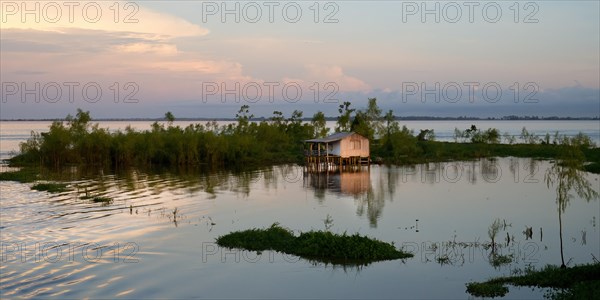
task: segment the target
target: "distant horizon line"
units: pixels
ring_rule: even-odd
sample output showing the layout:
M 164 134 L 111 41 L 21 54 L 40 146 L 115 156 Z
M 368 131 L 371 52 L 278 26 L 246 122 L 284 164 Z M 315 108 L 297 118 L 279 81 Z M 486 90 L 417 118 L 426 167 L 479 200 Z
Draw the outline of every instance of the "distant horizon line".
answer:
M 600 120 L 600 116 L 590 117 L 564 117 L 552 116 L 548 117 L 532 116 L 514 116 L 492 117 L 479 117 L 469 116 L 447 117 L 425 116 L 394 116 L 394 120 L 415 121 L 459 121 L 463 120 L 484 121 L 513 121 L 528 120 L 535 121 L 562 120 L 566 121 L 573 120 Z M 94 118 L 90 121 L 166 121 L 164 117 L 140 117 L 138 118 Z M 187 117 L 177 118 L 176 116 L 175 121 L 237 121 L 237 118 L 225 117 L 218 118 L 197 117 L 191 118 Z M 65 121 L 67 118 L 15 118 L 11 119 L 0 119 L 0 122 L 36 121 Z M 252 121 L 267 121 L 272 117 L 254 117 L 249 120 Z M 326 121 L 336 121 L 338 117 L 325 117 Z M 300 120 L 307 121 L 312 120 L 312 117 L 304 117 Z

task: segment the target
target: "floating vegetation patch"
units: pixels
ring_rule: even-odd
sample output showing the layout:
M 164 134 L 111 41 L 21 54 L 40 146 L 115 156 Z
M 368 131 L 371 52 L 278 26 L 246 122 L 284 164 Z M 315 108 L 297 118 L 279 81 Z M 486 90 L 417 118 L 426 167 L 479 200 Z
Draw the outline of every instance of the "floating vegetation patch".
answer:
M 478 297 L 491 297 L 504 296 L 509 290 L 503 284 L 509 284 L 517 286 L 527 286 L 547 288 L 555 289 L 544 296 L 553 299 L 595 299 L 600 293 L 600 263 L 594 264 L 582 265 L 569 268 L 562 268 L 550 265 L 539 271 L 529 270 L 523 275 L 494 278 L 484 282 L 473 282 L 467 284 L 467 292 L 472 295 Z
M 500 267 L 500 266 L 512 263 L 513 259 L 513 255 L 511 254 L 507 255 L 493 254 L 490 257 L 490 264 L 495 267 Z
M 32 186 L 31 189 L 39 191 L 46 191 L 50 193 L 60 193 L 65 192 L 70 190 L 67 186 L 67 184 L 59 183 L 39 183 Z
M 478 297 L 503 297 L 508 293 L 509 289 L 500 283 L 486 283 L 488 282 L 480 283 L 475 282 L 467 284 L 467 292 L 473 296 Z
M 441 255 L 436 258 L 437 262 L 441 265 L 450 264 L 452 264 L 452 262 L 450 258 L 447 254 L 443 254 L 445 255 Z
M 392 244 L 369 238 L 358 234 L 350 235 L 345 234 L 340 235 L 325 231 L 312 231 L 301 233 L 297 237 L 290 231 L 276 223 L 266 229 L 253 229 L 231 233 L 217 238 L 217 244 L 222 247 L 243 249 L 253 251 L 272 250 L 299 256 L 306 259 L 328 263 L 346 265 L 365 265 L 376 261 L 400 259 L 412 257 L 412 254 L 400 251 Z
M 113 199 L 108 197 L 98 196 L 96 196 L 91 198 L 91 201 L 95 203 L 101 203 L 107 205 L 113 202 Z
M 33 172 L 35 171 L 28 169 L 24 168 L 17 171 L 1 172 L 0 173 L 0 181 L 14 181 L 18 182 L 23 183 L 33 182 L 38 179 L 37 172 Z
M 588 172 L 598 174 L 600 174 L 600 162 L 595 162 L 588 164 L 584 165 L 583 169 Z

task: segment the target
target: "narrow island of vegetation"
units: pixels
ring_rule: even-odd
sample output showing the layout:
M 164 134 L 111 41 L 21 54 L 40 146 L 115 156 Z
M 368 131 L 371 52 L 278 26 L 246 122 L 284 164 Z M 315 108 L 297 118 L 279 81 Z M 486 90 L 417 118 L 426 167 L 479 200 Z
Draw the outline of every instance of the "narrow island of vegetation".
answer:
M 165 114 L 165 122 L 154 122 L 149 130 L 136 130 L 130 127 L 114 131 L 93 124 L 89 112 L 78 110 L 74 117 L 70 115 L 63 121 L 54 121 L 47 132 L 40 133 L 32 132 L 31 138 L 20 145 L 20 152 L 9 160 L 9 166 L 21 167 L 21 171 L 0 173 L 0 180 L 14 180 L 24 182 L 49 179 L 39 175 L 51 173 L 47 170 L 59 171 L 66 166 L 99 167 L 107 171 L 123 170 L 129 167 L 145 168 L 150 167 L 190 167 L 210 170 L 252 168 L 287 163 L 304 164 L 305 140 L 328 136 L 330 130 L 326 125 L 326 116 L 321 112 L 316 112 L 309 121 L 304 120 L 302 111 L 295 111 L 288 117 L 276 110 L 270 119 L 256 120 L 244 104 L 236 114 L 236 123 L 221 125 L 214 121 L 203 124 L 191 124 L 184 128 L 174 125 L 175 117 L 169 112 Z M 353 109 L 350 102 L 345 102 L 339 106 L 335 132 L 355 132 L 369 139 L 371 158 L 375 163 L 396 164 L 411 164 L 508 156 L 559 159 L 566 152 L 575 153 L 580 159 L 580 169 L 596 173 L 600 173 L 600 148 L 596 147 L 589 137 L 581 133 L 572 137 L 557 134 L 539 137 L 530 133 L 524 128 L 520 137 L 521 143 L 516 143 L 517 137 L 502 133 L 493 128 L 483 130 L 473 126 L 464 130 L 455 129 L 454 142 L 436 142 L 434 130 L 423 129 L 417 134 L 399 123 L 391 110 L 384 115 L 378 106 L 376 99 L 372 98 L 365 109 Z
M 556 299 L 597 299 L 600 294 L 600 261 L 596 263 L 565 268 L 549 265 L 538 271 L 531 270 L 522 275 L 494 278 L 484 282 L 472 282 L 467 284 L 467 292 L 473 296 L 478 297 L 502 297 L 510 290 L 505 285 L 523 286 L 547 288 L 554 289 L 545 295 L 547 298 Z
M 276 223 L 266 229 L 253 229 L 229 233 L 217 238 L 217 244 L 222 247 L 242 249 L 252 251 L 260 251 L 272 250 L 301 257 L 310 260 L 328 263 L 346 265 L 366 265 L 376 261 L 402 259 L 414 256 L 396 249 L 394 245 L 385 242 L 358 235 L 335 234 L 328 231 L 312 231 L 300 233 L 297 237 L 292 232 Z

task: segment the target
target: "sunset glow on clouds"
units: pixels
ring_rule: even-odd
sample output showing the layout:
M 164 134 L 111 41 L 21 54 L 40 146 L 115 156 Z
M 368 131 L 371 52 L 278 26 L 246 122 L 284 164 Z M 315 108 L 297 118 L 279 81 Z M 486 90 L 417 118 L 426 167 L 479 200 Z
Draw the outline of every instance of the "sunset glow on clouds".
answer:
M 598 3 L 583 2 L 571 7 L 567 2 L 538 2 L 537 23 L 524 23 L 524 12 L 515 17 L 507 5 L 502 4 L 503 18 L 493 24 L 475 14 L 473 23 L 464 18 L 455 23 L 433 20 L 422 22 L 419 15 L 403 15 L 403 2 L 385 2 L 370 6 L 361 2 L 335 2 L 337 11 L 321 2 L 318 19 L 308 3 L 298 2 L 302 13 L 296 23 L 288 20 L 295 15 L 282 15 L 283 1 L 274 7 L 273 23 L 268 19 L 265 9 L 257 23 L 248 22 L 250 15 L 242 15 L 238 23 L 232 15 L 223 20 L 218 13 L 207 15 L 205 3 L 193 1 L 180 2 L 158 1 L 145 2 L 105 1 L 91 2 L 27 1 L 24 8 L 40 12 L 23 15 L 21 2 L 2 1 L 0 58 L 3 89 L 2 118 L 61 117 L 80 107 L 98 112 L 103 117 L 150 117 L 165 109 L 191 117 L 213 116 L 209 106 L 223 104 L 218 94 L 203 103 L 203 83 L 214 83 L 226 89 L 255 85 L 263 89 L 275 83 L 275 102 L 259 101 L 256 105 L 269 104 L 258 114 L 268 116 L 275 105 L 310 111 L 321 110 L 334 115 L 338 105 L 321 103 L 313 89 L 318 86 L 320 94 L 333 91 L 322 89 L 328 83 L 335 84 L 336 100 L 353 102 L 358 106 L 370 97 L 377 97 L 382 107 L 396 110 L 400 116 L 411 105 L 422 110 L 421 114 L 438 114 L 446 104 L 456 112 L 457 104 L 431 101 L 403 101 L 405 82 L 413 82 L 426 88 L 453 83 L 478 82 L 477 91 L 488 82 L 495 82 L 503 91 L 503 99 L 495 103 L 461 101 L 462 115 L 492 114 L 503 104 L 502 113 L 518 114 L 537 112 L 543 115 L 561 114 L 560 106 L 574 106 L 570 114 L 598 115 L 598 93 L 600 76 Z M 33 96 L 12 90 L 15 86 L 31 88 L 38 82 L 41 90 L 49 82 L 59 83 L 78 82 L 81 87 L 90 82 L 98 83 L 102 90 L 102 101 L 91 103 L 76 98 L 69 102 L 63 89 L 62 101 L 35 103 Z M 538 106 L 525 106 L 509 96 L 515 82 L 524 94 L 535 90 Z M 126 105 L 114 96 L 114 82 L 126 94 L 133 91 L 122 89 L 128 83 L 135 83 L 137 104 Z M 300 86 L 302 99 L 287 102 L 281 89 L 290 84 Z M 536 89 L 522 89 L 530 82 L 536 83 Z M 263 2 L 253 2 L 258 7 L 266 8 Z M 338 22 L 325 23 L 328 16 Z M 244 104 L 229 101 L 228 105 L 237 106 Z M 239 2 L 242 9 L 249 2 Z M 218 117 L 232 117 L 231 113 Z
M 156 40 L 187 36 L 205 35 L 209 33 L 207 29 L 178 17 L 153 10 L 140 5 L 133 6 L 130 1 L 7 1 L 3 1 L 2 7 L 3 11 L 2 20 L 3 29 L 28 29 L 46 31 L 61 32 L 65 29 L 73 28 L 127 33 L 132 37 L 136 36 Z

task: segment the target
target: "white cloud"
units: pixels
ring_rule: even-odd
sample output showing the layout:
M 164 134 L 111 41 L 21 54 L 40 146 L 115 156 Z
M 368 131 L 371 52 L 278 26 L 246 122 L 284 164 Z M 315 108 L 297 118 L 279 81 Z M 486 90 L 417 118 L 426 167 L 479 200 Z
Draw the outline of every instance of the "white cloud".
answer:
M 21 2 L 9 2 L 16 4 L 18 11 L 13 14 L 9 11 L 16 8 L 2 4 L 3 13 L 1 22 L 2 76 L 5 81 L 26 82 L 32 81 L 45 82 L 139 82 L 141 92 L 157 101 L 181 98 L 194 98 L 200 94 L 195 86 L 201 81 L 232 82 L 244 82 L 252 80 L 251 76 L 244 75 L 242 65 L 237 61 L 207 57 L 198 52 L 192 53 L 179 50 L 177 42 L 184 38 L 203 36 L 210 32 L 206 29 L 174 16 L 157 12 L 139 5 L 129 6 L 123 1 L 74 2 L 73 23 L 68 19 L 69 8 L 64 2 L 36 1 L 40 8 L 40 22 L 36 22 L 34 15 L 26 15 L 27 22 L 21 22 Z M 95 22 L 86 21 L 82 16 L 82 9 L 88 3 L 96 3 L 102 13 Z M 53 18 L 55 14 L 49 10 L 45 12 L 45 7 L 55 8 L 56 4 L 62 12 L 61 18 L 54 22 L 47 22 L 48 17 Z M 130 12 L 137 23 L 123 23 Z M 121 10 L 116 23 L 114 11 L 117 6 Z M 28 2 L 27 9 L 35 8 L 33 2 Z
M 133 43 L 121 45 L 118 45 L 114 47 L 115 50 L 127 53 L 150 53 L 169 56 L 175 55 L 178 53 L 176 45 L 170 44 L 154 44 L 138 42 L 139 43 Z
M 339 66 L 332 66 L 322 65 L 310 64 L 306 66 L 309 81 L 318 81 L 324 84 L 328 82 L 333 82 L 339 86 L 340 91 L 345 92 L 363 92 L 371 90 L 371 87 L 361 79 L 345 74 L 344 70 Z
M 155 40 L 161 40 L 178 37 L 207 35 L 209 31 L 184 19 L 152 10 L 134 2 L 118 1 L 99 1 L 95 2 L 79 1 L 32 1 L 28 2 L 2 2 L 2 29 L 30 29 L 46 31 L 61 32 L 72 28 L 118 32 L 126 32 L 132 36 L 148 38 Z M 35 13 L 25 13 L 31 10 Z

